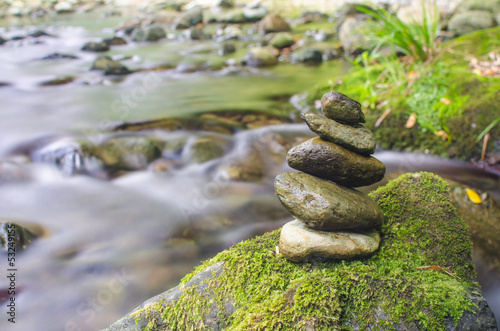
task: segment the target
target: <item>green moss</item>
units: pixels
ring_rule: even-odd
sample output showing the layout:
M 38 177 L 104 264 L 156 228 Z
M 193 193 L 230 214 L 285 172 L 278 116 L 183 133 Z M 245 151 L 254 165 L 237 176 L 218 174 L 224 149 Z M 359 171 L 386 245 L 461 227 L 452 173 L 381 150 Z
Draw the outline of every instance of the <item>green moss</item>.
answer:
M 305 330 L 312 327 L 316 330 L 347 330 L 355 325 L 363 329 L 386 330 L 394 327 L 394 322 L 427 330 L 442 330 L 446 319 L 452 318 L 456 323 L 464 311 L 472 309 L 473 304 L 466 294 L 477 284 L 473 281 L 475 273 L 471 258 L 471 244 L 468 238 L 468 230 L 449 201 L 448 184 L 438 177 L 429 173 L 405 174 L 371 194 L 385 214 L 385 222 L 381 230 L 382 242 L 379 251 L 370 258 L 352 261 L 335 261 L 325 262 L 314 260 L 304 263 L 291 263 L 275 251 L 279 240 L 279 230 L 241 243 L 209 260 L 183 279 L 181 284 L 185 284 L 201 270 L 219 261 L 224 261 L 224 270 L 220 275 L 209 280 L 204 291 L 197 291 L 195 287 L 188 287 L 179 300 L 172 304 L 147 309 L 139 313 L 143 317 L 147 314 L 164 317 L 161 325 L 156 325 L 157 330 L 211 330 L 204 322 L 215 318 L 214 310 L 219 321 L 218 328 L 228 330 Z M 431 265 L 446 269 L 451 275 L 439 270 L 417 268 Z

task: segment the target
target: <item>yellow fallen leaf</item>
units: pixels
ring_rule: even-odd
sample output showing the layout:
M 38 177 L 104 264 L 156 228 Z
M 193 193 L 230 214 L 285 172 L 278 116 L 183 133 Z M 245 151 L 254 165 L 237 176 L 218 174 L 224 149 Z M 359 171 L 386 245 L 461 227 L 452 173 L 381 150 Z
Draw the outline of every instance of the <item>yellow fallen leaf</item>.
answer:
M 417 118 L 417 114 L 414 112 L 413 112 L 408 119 L 405 125 L 406 128 L 412 128 L 416 123 Z
M 482 201 L 479 195 L 474 191 L 468 188 L 466 190 L 467 195 L 472 202 L 478 204 L 482 202 Z
M 479 76 L 482 76 L 482 73 L 480 69 L 476 68 L 472 70 L 473 73 Z

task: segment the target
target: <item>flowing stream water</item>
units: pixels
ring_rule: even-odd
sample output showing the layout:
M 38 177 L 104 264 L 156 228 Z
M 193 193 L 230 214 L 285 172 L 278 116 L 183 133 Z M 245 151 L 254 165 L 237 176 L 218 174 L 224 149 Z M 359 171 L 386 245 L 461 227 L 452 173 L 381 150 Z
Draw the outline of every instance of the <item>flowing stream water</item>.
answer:
M 106 327 L 150 297 L 173 286 L 198 263 L 239 241 L 279 227 L 290 219 L 274 195 L 272 182 L 275 175 L 288 168 L 284 162 L 285 146 L 296 142 L 297 137 L 309 137 L 313 135 L 304 124 L 281 124 L 240 132 L 232 136 L 210 133 L 224 142 L 226 152 L 223 157 L 200 164 L 190 164 L 164 172 L 147 169 L 131 172 L 112 180 L 104 180 L 83 174 L 70 175 L 42 156 L 63 150 L 78 140 L 99 141 L 112 123 L 184 116 L 211 111 L 238 110 L 286 113 L 291 107 L 283 98 L 346 73 L 346 64 L 341 61 L 330 61 L 314 68 L 283 63 L 271 69 L 261 70 L 238 67 L 225 67 L 188 73 L 180 70 L 140 72 L 118 79 L 110 78 L 88 70 L 97 54 L 79 51 L 86 41 L 111 35 L 110 29 L 123 19 L 114 17 L 97 21 L 94 13 L 69 15 L 50 22 L 39 22 L 37 27 L 26 25 L 1 31 L 4 36 L 24 35 L 41 28 L 55 36 L 12 41 L 0 47 L 0 82 L 9 83 L 0 89 L 0 222 L 14 221 L 41 236 L 17 256 L 16 324 L 7 323 L 3 305 L 0 321 L 0 330 L 94 330 Z M 221 61 L 215 42 L 169 41 L 151 44 L 132 43 L 114 48 L 110 53 L 132 57 L 123 63 L 132 68 L 145 68 L 172 62 L 189 64 Z M 429 170 L 479 189 L 499 194 L 498 176 L 456 162 L 409 154 L 385 152 L 375 155 L 388 166 L 388 177 L 406 171 Z M 261 181 L 228 181 L 223 174 L 224 165 L 256 148 L 258 154 L 270 159 Z M 172 132 L 158 130 L 147 133 L 165 141 L 186 141 L 209 133 L 179 130 Z M 75 76 L 74 82 L 59 86 L 40 86 L 41 82 L 67 75 Z M 44 56 L 56 52 L 76 55 L 79 59 L 39 60 Z M 493 289 L 485 294 L 498 315 L 499 296 Z M 25 151 L 31 159 L 45 162 L 32 162 L 15 151 Z M 2 276 L 0 288 L 5 289 L 9 284 Z M 277 136 L 285 141 L 278 144 Z

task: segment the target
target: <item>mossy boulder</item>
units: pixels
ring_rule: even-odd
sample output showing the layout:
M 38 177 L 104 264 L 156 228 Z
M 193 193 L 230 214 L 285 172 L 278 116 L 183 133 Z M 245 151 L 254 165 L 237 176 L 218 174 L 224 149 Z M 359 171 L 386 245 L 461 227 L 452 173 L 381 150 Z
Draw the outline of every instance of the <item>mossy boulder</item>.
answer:
M 295 41 L 292 35 L 288 32 L 281 32 L 276 34 L 270 39 L 269 44 L 270 45 L 275 48 L 280 49 L 286 48 L 292 46 L 295 42 Z
M 457 36 L 463 35 L 469 33 L 479 30 L 487 29 L 495 26 L 496 22 L 493 14 L 487 11 L 483 10 L 470 10 L 456 13 L 450 20 L 448 24 L 448 29 Z
M 437 176 L 429 173 L 405 174 L 371 194 L 384 213 L 385 222 L 381 229 L 382 242 L 379 249 L 372 257 L 359 260 L 325 262 L 314 260 L 308 263 L 292 263 L 275 250 L 279 240 L 279 230 L 241 243 L 207 261 L 182 280 L 179 286 L 149 301 L 106 330 L 110 330 L 355 330 L 496 330 L 496 322 L 474 279 L 475 273 L 471 257 L 472 246 L 467 227 L 459 217 L 449 198 L 449 185 Z

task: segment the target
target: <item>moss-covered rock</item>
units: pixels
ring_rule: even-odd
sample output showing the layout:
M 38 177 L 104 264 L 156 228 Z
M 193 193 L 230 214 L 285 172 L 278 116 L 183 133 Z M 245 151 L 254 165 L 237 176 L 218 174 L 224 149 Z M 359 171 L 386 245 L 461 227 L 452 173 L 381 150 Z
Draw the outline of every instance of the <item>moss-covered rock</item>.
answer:
M 276 251 L 280 230 L 241 243 L 209 260 L 181 281 L 181 285 L 154 302 L 150 301 L 112 326 L 107 330 L 350 330 L 453 330 L 496 330 L 495 319 L 474 281 L 475 273 L 471 258 L 471 244 L 467 227 L 458 216 L 449 199 L 448 186 L 441 178 L 428 173 L 405 174 L 371 194 L 384 213 L 385 221 L 381 231 L 382 241 L 379 250 L 370 258 L 353 261 L 291 263 Z

